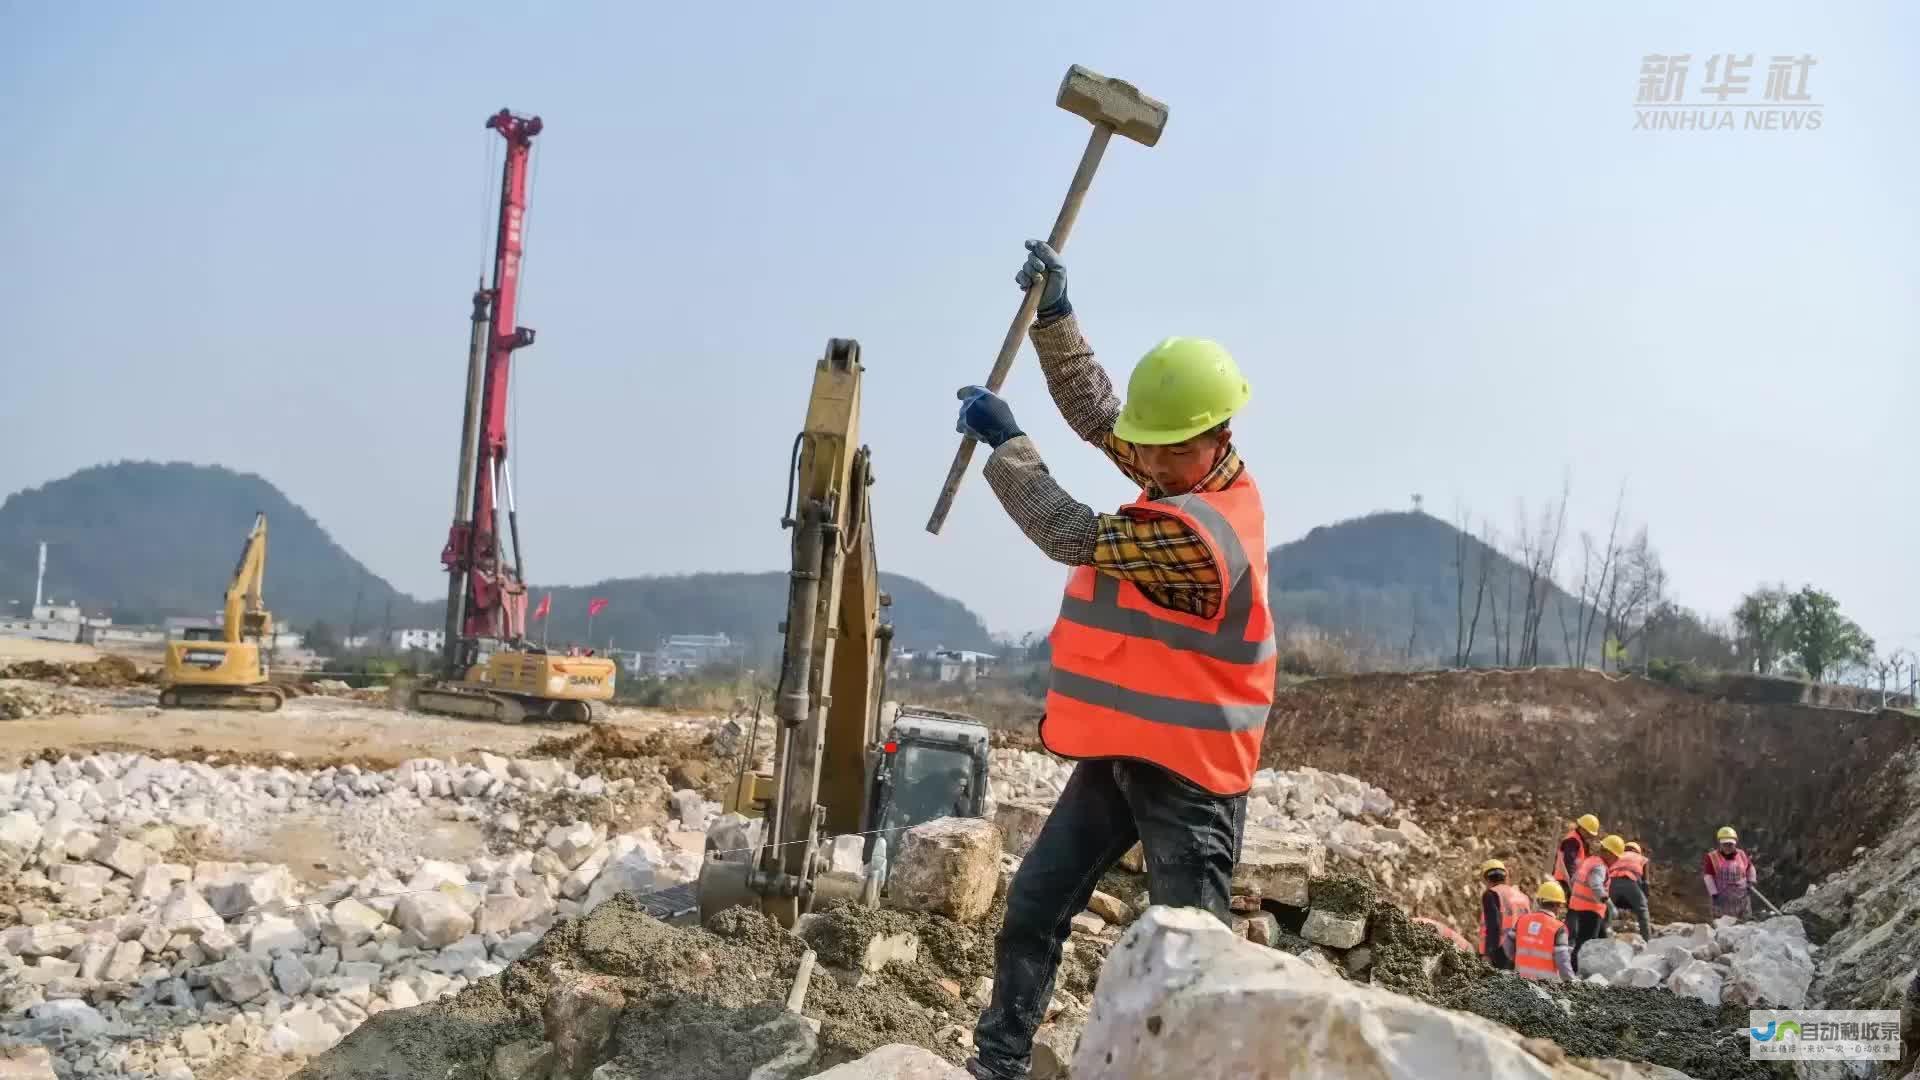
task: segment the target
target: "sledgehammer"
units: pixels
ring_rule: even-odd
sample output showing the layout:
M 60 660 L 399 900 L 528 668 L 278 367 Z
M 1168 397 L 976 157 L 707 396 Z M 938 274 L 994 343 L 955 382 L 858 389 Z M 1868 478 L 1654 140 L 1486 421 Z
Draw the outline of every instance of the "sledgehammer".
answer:
M 1147 96 L 1127 82 L 1103 76 L 1079 65 L 1071 66 L 1060 86 L 1055 104 L 1089 121 L 1094 126 L 1047 242 L 1057 252 L 1063 252 L 1072 227 L 1111 136 L 1116 132 L 1149 147 L 1155 146 L 1169 116 L 1166 105 Z M 996 393 L 1001 389 L 1038 305 L 1042 290 L 1038 281 L 1028 288 L 1003 342 L 985 387 Z M 942 528 L 973 455 L 975 440 L 966 436 L 957 451 L 926 530 L 937 536 Z

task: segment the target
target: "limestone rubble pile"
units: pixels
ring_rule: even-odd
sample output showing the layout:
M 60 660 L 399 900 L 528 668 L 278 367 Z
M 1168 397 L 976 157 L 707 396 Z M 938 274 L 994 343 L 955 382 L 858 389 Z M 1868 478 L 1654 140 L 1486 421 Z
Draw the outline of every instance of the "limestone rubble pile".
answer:
M 262 768 L 104 753 L 0 772 L 0 872 L 9 878 L 11 903 L 0 908 L 0 1033 L 54 1048 L 58 1076 L 185 1077 L 235 1055 L 302 1058 L 321 1052 L 373 1015 L 454 994 L 502 970 L 559 919 L 585 913 L 620 891 L 645 891 L 689 880 L 698 870 L 702 837 L 685 827 L 716 809 L 698 798 L 680 800 L 682 819 L 621 835 L 585 822 L 556 822 L 536 847 L 501 850 L 454 862 L 424 857 L 415 835 L 422 820 L 477 820 L 509 840 L 549 794 L 620 795 L 636 782 L 578 775 L 555 761 L 478 755 L 477 762 L 412 759 L 391 770 Z M 290 816 L 328 821 L 346 846 L 372 863 L 367 872 L 309 884 L 284 863 L 220 861 L 195 854 L 248 840 Z

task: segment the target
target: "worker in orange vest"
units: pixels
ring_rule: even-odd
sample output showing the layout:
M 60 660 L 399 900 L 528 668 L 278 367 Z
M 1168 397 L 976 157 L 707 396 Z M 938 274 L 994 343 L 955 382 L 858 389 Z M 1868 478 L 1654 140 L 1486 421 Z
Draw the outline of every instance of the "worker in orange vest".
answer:
M 1513 967 L 1511 954 L 1506 951 L 1506 932 L 1518 917 L 1532 909 L 1532 903 L 1523 891 L 1507 883 L 1507 873 L 1503 860 L 1487 860 L 1480 868 L 1484 886 L 1477 949 L 1494 968 L 1511 971 Z
M 1567 894 L 1557 881 L 1542 882 L 1535 893 L 1536 909 L 1520 916 L 1506 932 L 1506 950 L 1513 959 L 1515 973 L 1525 979 L 1550 982 L 1571 981 L 1575 978 L 1572 946 L 1567 928 L 1560 917 L 1565 910 Z
M 1648 860 L 1638 842 L 1627 842 L 1622 853 L 1607 871 L 1607 885 L 1609 898 L 1616 911 L 1629 911 L 1634 914 L 1643 941 L 1650 940 L 1650 920 L 1647 875 Z
M 1249 387 L 1228 351 L 1214 341 L 1177 337 L 1161 340 L 1135 364 L 1122 402 L 1083 335 L 1067 297 L 1065 268 L 1049 244 L 1031 240 L 1016 283 L 1038 294 L 1030 335 L 1050 393 L 1069 427 L 1137 485 L 1139 496 L 1115 512 L 1102 513 L 1065 492 L 1005 400 L 981 386 L 961 388 L 958 429 L 993 449 L 983 474 L 1009 516 L 1045 556 L 1070 568 L 1060 612 L 1050 636 L 1051 674 L 1039 736 L 1047 751 L 1079 761 L 1008 889 L 1006 914 L 995 944 L 992 998 L 978 1021 L 969 1073 L 981 1080 L 1021 1080 L 1030 1074 L 1032 1037 L 1045 1014 L 1072 917 L 1084 909 L 1100 875 L 1140 842 L 1155 904 L 1203 908 L 1228 923 L 1230 890 L 1261 740 L 1274 698 L 1277 650 L 1268 597 L 1265 515 L 1260 491 L 1234 446 L 1229 422 L 1249 400 Z
M 1719 829 L 1716 835 L 1716 846 L 1708 851 L 1703 860 L 1702 871 L 1714 916 L 1748 917 L 1751 913 L 1751 889 L 1758 878 L 1751 857 L 1740 847 L 1738 833 L 1729 825 Z
M 1598 852 L 1585 857 L 1576 868 L 1568 901 L 1570 926 L 1574 953 L 1574 967 L 1577 973 L 1579 949 L 1586 941 L 1605 936 L 1610 910 L 1606 884 L 1608 871 L 1625 851 L 1625 841 L 1618 836 L 1610 834 L 1601 840 Z
M 1563 889 L 1570 890 L 1573 874 L 1582 859 L 1593 853 L 1593 848 L 1599 837 L 1601 827 L 1598 817 L 1591 813 L 1582 815 L 1569 825 L 1568 833 L 1562 839 L 1557 850 L 1552 873 L 1553 879 L 1560 883 Z

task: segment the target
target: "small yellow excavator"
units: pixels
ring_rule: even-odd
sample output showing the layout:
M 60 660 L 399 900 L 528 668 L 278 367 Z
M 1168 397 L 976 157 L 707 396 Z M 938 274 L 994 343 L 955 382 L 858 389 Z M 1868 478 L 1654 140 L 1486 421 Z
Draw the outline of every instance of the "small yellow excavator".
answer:
M 262 599 L 268 530 L 264 513 L 257 513 L 225 595 L 222 626 L 213 630 L 188 630 L 184 639 L 168 643 L 160 702 L 162 707 L 225 708 L 260 711 L 277 711 L 285 701 L 285 692 L 268 681 L 268 660 L 273 638 L 272 618 Z

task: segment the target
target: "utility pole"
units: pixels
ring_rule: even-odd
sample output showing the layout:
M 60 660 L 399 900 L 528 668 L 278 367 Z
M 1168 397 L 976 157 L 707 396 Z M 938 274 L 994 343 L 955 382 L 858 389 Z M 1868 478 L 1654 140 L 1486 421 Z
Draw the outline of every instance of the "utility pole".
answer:
M 39 608 L 43 602 L 43 588 L 44 578 L 47 562 L 47 545 L 45 541 L 40 541 L 38 545 L 38 566 L 34 598 L 34 608 Z

